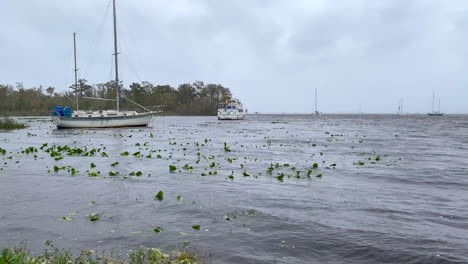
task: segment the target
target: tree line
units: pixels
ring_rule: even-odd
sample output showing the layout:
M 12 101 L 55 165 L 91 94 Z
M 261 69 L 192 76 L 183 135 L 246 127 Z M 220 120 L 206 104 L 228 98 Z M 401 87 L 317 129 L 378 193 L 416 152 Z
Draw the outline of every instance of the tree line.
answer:
M 95 84 L 88 84 L 88 80 L 80 79 L 77 85 L 72 84 L 67 92 L 57 92 L 54 87 L 44 87 L 42 85 L 26 89 L 22 83 L 0 85 L 0 115 L 49 115 L 54 106 L 70 106 L 76 108 L 75 99 L 77 95 L 80 110 L 100 110 L 115 109 L 115 102 L 89 99 L 85 97 L 116 99 L 116 88 L 115 81 Z M 218 84 L 206 84 L 201 81 L 181 84 L 176 88 L 169 85 L 155 85 L 146 81 L 139 83 L 134 82 L 126 89 L 120 82 L 121 104 L 121 110 L 143 110 L 130 101 L 134 101 L 150 110 L 156 105 L 165 105 L 165 114 L 186 115 L 216 115 L 218 104 L 228 99 L 232 96 L 230 89 Z

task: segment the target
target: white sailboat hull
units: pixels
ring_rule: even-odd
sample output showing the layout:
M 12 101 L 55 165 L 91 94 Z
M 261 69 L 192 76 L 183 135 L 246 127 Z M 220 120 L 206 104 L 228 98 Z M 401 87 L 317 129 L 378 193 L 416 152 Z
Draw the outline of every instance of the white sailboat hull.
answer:
M 139 114 L 130 116 L 100 117 L 76 117 L 54 116 L 54 120 L 57 128 L 105 128 L 126 127 L 147 126 L 151 121 L 153 117 L 153 113 L 147 113 L 143 114 Z

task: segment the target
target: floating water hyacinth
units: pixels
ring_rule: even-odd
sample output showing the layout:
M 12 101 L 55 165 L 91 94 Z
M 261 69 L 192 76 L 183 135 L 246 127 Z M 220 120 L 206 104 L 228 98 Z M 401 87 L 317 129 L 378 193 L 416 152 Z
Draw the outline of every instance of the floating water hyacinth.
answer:
M 164 194 L 163 191 L 159 191 L 155 196 L 155 199 L 159 201 L 163 201 L 164 197 L 163 198 Z
M 153 230 L 155 233 L 161 233 L 159 232 L 164 231 L 164 229 L 160 227 L 154 227 Z
M 193 170 L 195 169 L 191 166 L 187 164 L 185 164 L 183 168 L 183 169 L 188 170 Z
M 283 181 L 284 175 L 285 177 L 284 173 L 280 173 L 276 178 L 280 181 Z
M 228 147 L 226 141 L 224 144 L 224 151 L 229 152 L 232 150 Z
M 100 218 L 98 214 L 96 213 L 92 213 L 88 215 L 89 220 L 93 222 L 96 221 L 100 220 Z
M 88 174 L 88 176 L 93 177 L 97 177 L 101 176 L 100 173 L 100 171 L 89 171 Z
M 272 174 L 274 170 L 274 167 L 270 166 L 267 170 L 268 175 L 269 174 Z

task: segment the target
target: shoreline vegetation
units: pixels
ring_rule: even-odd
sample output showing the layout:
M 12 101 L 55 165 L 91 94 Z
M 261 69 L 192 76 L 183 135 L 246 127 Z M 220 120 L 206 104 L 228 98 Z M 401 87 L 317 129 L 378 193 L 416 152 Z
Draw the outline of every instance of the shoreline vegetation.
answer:
M 60 264 L 64 263 L 75 264 L 81 264 L 85 263 L 90 264 L 169 264 L 195 264 L 200 263 L 199 257 L 195 254 L 186 250 L 189 242 L 184 242 L 182 249 L 173 251 L 168 253 L 162 251 L 156 248 L 148 248 L 142 247 L 137 250 L 131 251 L 125 259 L 121 254 L 113 250 L 109 252 L 102 251 L 98 252 L 82 250 L 80 254 L 74 254 L 70 250 L 60 249 L 54 246 L 50 240 L 43 243 L 48 247 L 38 254 L 32 254 L 26 247 L 25 243 L 21 243 L 19 246 L 12 248 L 0 248 L 0 264 L 12 263 L 17 264 Z
M 55 86 L 46 88 L 41 85 L 37 87 L 25 88 L 22 82 L 18 82 L 14 85 L 8 84 L 0 84 L 0 98 L 2 98 L 2 103 L 0 103 L 0 116 L 46 116 L 51 115 L 54 106 L 70 106 L 76 110 L 75 99 L 75 90 L 79 95 L 79 110 L 115 109 L 115 103 L 111 101 L 106 101 L 87 99 L 83 97 L 105 98 L 110 99 L 115 98 L 116 90 L 114 81 L 110 81 L 105 83 L 90 84 L 84 79 L 80 79 L 76 88 L 75 85 L 70 86 L 70 90 L 65 92 L 56 92 Z M 191 84 L 187 83 L 181 84 L 176 88 L 169 85 L 153 85 L 152 83 L 143 81 L 144 82 L 130 84 L 129 87 L 124 87 L 120 82 L 120 91 L 122 96 L 136 102 L 150 109 L 158 105 L 165 105 L 164 115 L 216 115 L 217 111 L 218 103 L 223 102 L 232 96 L 230 89 L 218 84 L 206 84 L 201 81 L 196 81 Z M 121 110 L 142 110 L 127 100 L 121 99 Z
M 4 130 L 8 130 L 23 129 L 27 127 L 25 124 L 18 122 L 11 118 L 7 118 L 9 117 L 1 118 L 0 116 L 0 129 Z

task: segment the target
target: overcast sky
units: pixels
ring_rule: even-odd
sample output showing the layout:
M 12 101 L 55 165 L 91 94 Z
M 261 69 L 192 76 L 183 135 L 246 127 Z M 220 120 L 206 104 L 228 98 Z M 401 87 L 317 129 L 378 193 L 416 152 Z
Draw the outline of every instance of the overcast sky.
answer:
M 468 1 L 463 0 L 216 0 L 117 0 L 121 77 L 125 84 L 142 81 L 175 86 L 182 83 L 199 80 L 221 84 L 229 88 L 250 112 L 275 113 L 311 113 L 314 108 L 314 88 L 318 89 L 319 110 L 326 113 L 396 113 L 399 99 L 404 99 L 404 112 L 423 113 L 431 110 L 432 91 L 441 99 L 442 111 L 448 113 L 468 113 Z M 112 17 L 110 0 L 0 0 L 0 83 L 9 84 L 22 81 L 26 87 L 53 86 L 59 91 L 65 91 L 73 82 L 73 32 L 77 32 L 79 78 L 85 78 L 91 83 L 105 82 L 112 78 Z

